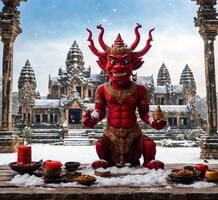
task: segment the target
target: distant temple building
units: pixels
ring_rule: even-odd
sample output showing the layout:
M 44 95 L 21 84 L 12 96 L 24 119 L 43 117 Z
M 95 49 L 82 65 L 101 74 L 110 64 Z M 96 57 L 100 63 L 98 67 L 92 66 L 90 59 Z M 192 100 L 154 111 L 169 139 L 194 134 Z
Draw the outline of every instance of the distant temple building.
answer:
M 67 55 L 66 62 L 66 69 L 59 68 L 58 72 L 58 76 L 54 77 L 49 76 L 48 85 L 48 93 L 47 98 L 41 97 L 40 96 L 39 92 L 36 92 L 36 80 L 33 68 L 31 66 L 29 61 L 27 60 L 25 65 L 21 71 L 18 83 L 19 107 L 20 122 L 25 122 L 34 126 L 51 125 L 65 125 L 72 128 L 81 127 L 82 114 L 84 110 L 88 108 L 93 109 L 94 105 L 95 92 L 98 86 L 105 82 L 105 72 L 103 71 L 99 74 L 91 74 L 91 67 L 84 68 L 84 64 L 83 55 L 75 40 Z M 196 86 L 193 74 L 188 65 L 186 65 L 181 75 L 179 84 L 175 85 L 171 84 L 171 80 L 169 72 L 164 63 L 159 70 L 157 81 L 157 85 L 154 84 L 153 76 L 133 76 L 133 80 L 148 87 L 151 96 L 151 104 L 150 108 L 151 112 L 155 110 L 156 105 L 160 104 L 162 109 L 166 114 L 168 121 L 168 125 L 172 128 L 195 128 L 199 126 L 199 114 L 195 106 L 196 90 Z

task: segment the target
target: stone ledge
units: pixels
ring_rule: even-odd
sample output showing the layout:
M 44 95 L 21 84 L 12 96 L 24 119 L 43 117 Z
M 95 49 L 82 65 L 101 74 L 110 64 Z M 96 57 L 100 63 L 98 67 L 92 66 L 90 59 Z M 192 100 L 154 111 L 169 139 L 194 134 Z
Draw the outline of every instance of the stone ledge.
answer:
M 90 188 L 42 188 L 5 188 L 2 190 L 0 192 L 1 197 L 0 198 L 2 200 L 25 200 L 29 199 L 40 200 L 71 200 L 69 199 L 80 200 L 84 199 L 87 200 L 103 200 L 101 199 L 110 200 L 170 200 L 176 200 L 180 199 L 185 200 L 213 200 L 217 199 L 218 193 L 217 187 L 211 188 L 201 189 L 179 188 L 166 189 L 162 188 L 133 188 L 129 187 L 95 188 Z

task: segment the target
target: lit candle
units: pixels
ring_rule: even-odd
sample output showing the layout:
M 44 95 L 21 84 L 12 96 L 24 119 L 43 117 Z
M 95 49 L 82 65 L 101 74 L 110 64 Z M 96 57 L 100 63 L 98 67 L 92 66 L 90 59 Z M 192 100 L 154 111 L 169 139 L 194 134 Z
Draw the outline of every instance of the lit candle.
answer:
M 48 169 L 56 169 L 61 168 L 62 164 L 60 161 L 48 160 L 44 162 L 44 167 Z
M 32 160 L 31 159 L 31 146 L 18 146 L 17 162 L 20 166 L 21 165 L 30 164 Z

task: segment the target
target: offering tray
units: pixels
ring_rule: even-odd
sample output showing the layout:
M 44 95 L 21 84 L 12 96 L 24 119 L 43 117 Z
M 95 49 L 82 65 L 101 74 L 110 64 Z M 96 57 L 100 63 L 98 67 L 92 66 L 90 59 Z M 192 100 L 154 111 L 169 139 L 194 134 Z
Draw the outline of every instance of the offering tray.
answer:
M 31 162 L 30 164 L 22 165 L 18 165 L 17 162 L 12 162 L 11 164 L 10 162 L 8 166 L 14 171 L 18 172 L 19 174 L 23 174 L 27 173 L 30 174 L 34 174 L 32 173 L 41 167 L 41 162 Z

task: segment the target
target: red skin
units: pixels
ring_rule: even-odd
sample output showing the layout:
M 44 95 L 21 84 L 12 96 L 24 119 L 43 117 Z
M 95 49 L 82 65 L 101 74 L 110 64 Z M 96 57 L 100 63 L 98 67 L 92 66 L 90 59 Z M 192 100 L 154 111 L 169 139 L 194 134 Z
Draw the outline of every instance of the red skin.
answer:
M 107 92 L 105 88 L 104 83 L 97 88 L 96 94 L 96 98 L 102 101 L 99 103 L 95 103 L 95 109 L 99 114 L 98 120 L 90 115 L 90 111 L 86 111 L 86 113 L 83 118 L 83 124 L 88 127 L 92 128 L 100 121 L 105 117 L 106 111 L 106 106 L 108 110 L 107 123 L 114 128 L 118 128 L 122 127 L 126 129 L 130 128 L 136 125 L 137 120 L 136 113 L 136 108 L 138 108 L 139 114 L 142 121 L 149 125 L 150 124 L 149 117 L 149 103 L 147 98 L 146 100 L 146 96 L 148 96 L 148 92 L 145 86 L 137 84 L 136 92 L 126 97 L 126 98 L 121 104 L 117 103 L 116 99 Z M 109 57 L 107 67 L 109 76 L 111 80 L 111 84 L 113 88 L 120 90 L 127 88 L 133 83 L 130 81 L 131 67 L 130 63 L 125 66 L 120 63 L 127 63 L 124 59 L 131 63 L 131 60 L 128 55 L 115 57 L 115 55 Z M 155 159 L 156 150 L 154 142 L 150 139 L 145 141 L 143 147 L 142 153 L 144 157 L 144 166 L 147 167 L 147 165 L 150 161 Z M 103 144 L 99 141 L 96 149 L 100 159 L 109 160 L 104 156 L 103 149 L 104 149 Z M 161 129 L 166 125 L 165 121 L 161 120 L 158 122 L 154 122 L 151 124 L 152 128 Z M 103 166 L 107 166 L 107 164 L 100 162 L 94 162 L 93 167 L 95 168 Z M 113 76 L 113 73 L 126 73 L 126 76 L 122 77 Z M 162 164 L 153 165 L 150 165 L 150 168 L 156 168 L 154 169 L 162 168 Z M 148 103 L 141 104 L 142 101 Z M 108 167 L 112 164 L 110 161 Z M 111 63 L 115 63 L 114 65 Z
M 139 102 L 144 98 L 143 94 L 147 93 L 145 87 L 141 85 L 137 85 L 137 89 L 135 93 L 126 97 L 125 102 L 121 104 L 117 104 L 116 99 L 108 93 L 105 89 L 104 85 L 100 85 L 97 90 L 96 95 L 102 99 L 104 99 L 105 103 L 104 104 L 98 103 L 95 104 L 95 108 L 100 114 L 99 120 L 103 119 L 105 117 L 106 109 L 106 105 L 108 109 L 108 112 L 107 121 L 109 125 L 115 127 L 113 128 L 118 128 L 122 127 L 126 129 L 133 127 L 136 123 L 137 119 L 136 114 L 136 107 L 138 107 L 141 119 L 146 123 L 148 124 L 148 112 L 149 108 L 147 103 L 147 105 L 140 105 Z
M 166 126 L 166 120 L 161 120 L 155 121 L 150 124 L 149 117 L 148 113 L 149 109 L 148 92 L 146 88 L 142 85 L 137 84 L 135 92 L 125 98 L 122 103 L 118 103 L 115 97 L 109 94 L 106 90 L 104 84 L 101 84 L 96 91 L 96 96 L 95 111 L 99 114 L 98 118 L 92 116 L 88 109 L 83 117 L 83 124 L 87 127 L 92 128 L 106 116 L 106 106 L 108 110 L 107 123 L 114 128 L 122 128 L 126 129 L 134 127 L 137 123 L 136 108 L 138 109 L 141 120 L 153 128 L 159 130 Z M 139 53 L 129 51 L 125 51 L 124 45 L 120 47 L 124 48 L 124 51 L 112 51 L 106 55 L 106 53 L 99 52 L 95 47 L 92 38 L 92 33 L 88 30 L 90 34 L 88 41 L 90 41 L 90 48 L 94 54 L 99 57 L 98 63 L 102 69 L 107 71 L 110 81 L 111 86 L 119 92 L 130 87 L 132 83 L 130 79 L 133 70 L 138 69 L 143 63 L 140 57 L 144 55 L 150 48 L 150 41 L 152 40 L 151 31 L 149 33 L 149 38 L 146 47 Z M 156 152 L 156 146 L 153 140 L 152 140 L 146 136 L 141 136 L 132 142 L 132 146 L 128 152 L 129 158 L 126 159 L 133 165 L 140 165 L 139 159 L 142 153 L 144 158 L 144 166 L 153 169 L 163 168 L 163 163 L 159 161 L 154 161 Z M 108 146 L 112 145 L 106 141 L 99 139 L 96 144 L 96 150 L 99 158 L 106 161 L 95 161 L 92 165 L 93 168 L 104 167 L 108 167 L 115 164 L 110 156 L 111 147 Z M 105 51 L 106 49 L 104 43 L 102 46 L 102 40 L 99 42 Z M 117 41 L 122 41 L 121 37 L 118 35 Z M 152 164 L 148 165 L 151 160 Z M 137 47 L 138 42 L 136 42 Z

